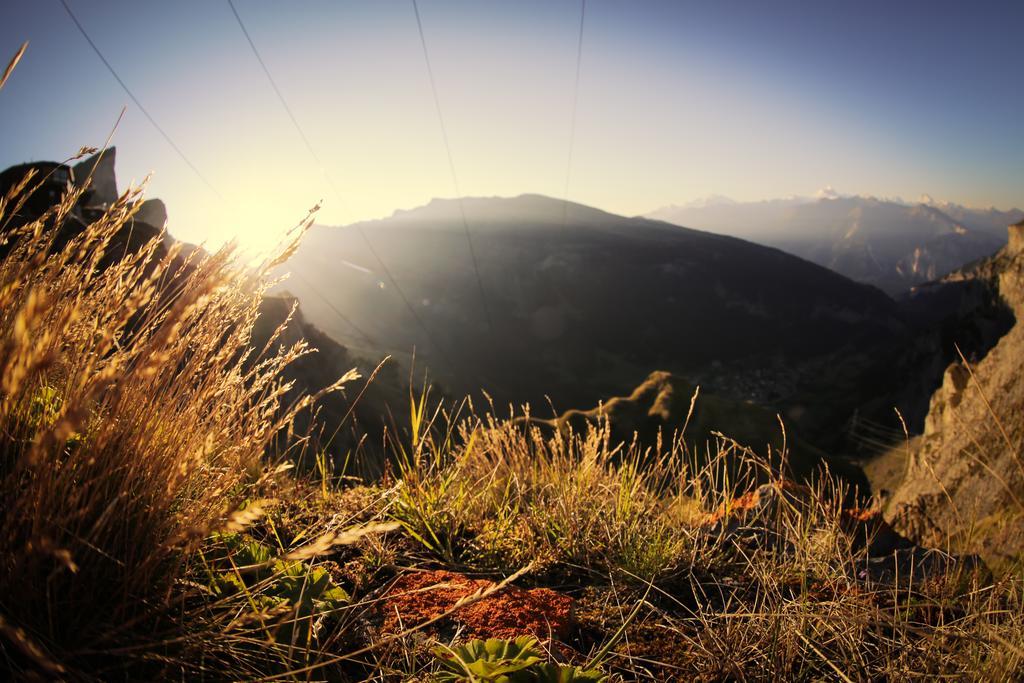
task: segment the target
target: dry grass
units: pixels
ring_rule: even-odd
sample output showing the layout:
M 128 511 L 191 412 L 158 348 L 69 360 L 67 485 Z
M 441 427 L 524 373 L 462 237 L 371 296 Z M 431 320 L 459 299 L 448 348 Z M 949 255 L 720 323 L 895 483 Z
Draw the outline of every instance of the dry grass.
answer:
M 129 220 L 141 200 L 139 190 L 128 190 L 100 219 L 85 227 L 73 216 L 81 191 L 73 189 L 43 217 L 19 225 L 13 218 L 40 178 L 27 177 L 0 205 L 6 256 L 0 263 L 0 490 L 4 503 L 0 523 L 0 603 L 5 621 L 20 628 L 20 637 L 40 659 L 72 660 L 80 653 L 103 651 L 105 640 L 131 626 L 165 600 L 191 546 L 225 523 L 260 475 L 265 447 L 301 406 L 282 411 L 280 369 L 307 351 L 302 344 L 272 351 L 249 348 L 249 338 L 263 289 L 261 275 L 235 263 L 230 247 L 209 255 L 197 250 L 187 260 L 157 237 L 135 252 L 109 253 L 123 243 Z
M 667 444 L 660 458 L 635 446 L 609 444 L 606 426 L 565 438 L 487 416 L 460 421 L 461 438 L 453 438 L 447 420 L 437 413 L 409 447 L 389 512 L 428 553 L 417 561 L 493 573 L 530 564 L 532 581 L 576 595 L 580 632 L 572 642 L 577 664 L 594 666 L 598 657 L 604 669 L 627 680 L 777 680 L 781 679 L 896 680 L 941 676 L 1010 680 L 1024 672 L 1024 584 L 1012 575 L 989 582 L 984 573 L 959 568 L 913 581 L 869 581 L 859 575 L 869 558 L 862 529 L 853 529 L 844 506 L 846 487 L 826 473 L 808 487 L 794 486 L 724 439 L 711 457 L 695 458 L 681 442 Z M 759 469 L 778 501 L 742 524 L 717 526 L 711 521 L 729 512 L 732 493 L 755 480 Z M 399 666 L 395 659 L 390 665 L 410 675 L 417 669 Z
M 712 561 L 710 548 L 697 547 L 684 522 L 701 507 L 696 495 L 702 484 L 706 497 L 726 501 L 718 460 L 695 476 L 682 464 L 680 444 L 660 459 L 651 450 L 611 443 L 607 426 L 582 434 L 555 437 L 525 423 L 499 420 L 487 415 L 460 421 L 455 435 L 447 418 L 443 430 L 431 425 L 400 461 L 400 482 L 390 515 L 403 522 L 409 534 L 447 562 L 496 569 L 529 563 L 603 573 L 619 569 L 648 579 L 672 573 L 681 567 Z

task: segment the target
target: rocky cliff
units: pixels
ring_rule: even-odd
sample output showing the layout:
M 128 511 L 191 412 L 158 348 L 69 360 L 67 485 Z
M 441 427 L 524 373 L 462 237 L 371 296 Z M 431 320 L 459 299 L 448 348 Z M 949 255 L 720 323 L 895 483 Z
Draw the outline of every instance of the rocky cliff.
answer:
M 98 206 L 112 204 L 118 197 L 118 191 L 115 172 L 116 154 L 116 147 L 109 147 L 78 163 L 74 167 L 75 182 L 83 186 L 87 183 L 91 193 L 88 199 L 88 204 Z
M 956 362 L 947 368 L 941 387 L 933 395 L 923 434 L 907 446 L 906 471 L 886 507 L 896 527 L 917 541 L 934 543 L 951 542 L 956 546 L 982 554 L 988 561 L 999 564 L 1021 557 L 1024 547 L 1024 386 L 1019 377 L 1024 356 L 1024 274 L 1024 221 L 1009 227 L 1009 244 L 994 257 L 951 279 L 970 279 L 990 283 L 1018 321 L 983 358 L 974 363 Z

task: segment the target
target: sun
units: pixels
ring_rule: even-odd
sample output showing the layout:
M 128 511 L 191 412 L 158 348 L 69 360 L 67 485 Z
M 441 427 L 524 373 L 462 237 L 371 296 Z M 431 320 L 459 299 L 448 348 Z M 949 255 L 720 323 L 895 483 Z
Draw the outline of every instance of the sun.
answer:
M 211 251 L 230 243 L 235 245 L 241 257 L 250 262 L 257 262 L 272 254 L 288 241 L 290 231 L 302 221 L 316 204 L 315 199 L 291 197 L 246 195 L 230 195 L 222 202 L 215 199 L 189 202 L 172 210 L 168 222 L 168 230 L 171 235 L 200 245 Z

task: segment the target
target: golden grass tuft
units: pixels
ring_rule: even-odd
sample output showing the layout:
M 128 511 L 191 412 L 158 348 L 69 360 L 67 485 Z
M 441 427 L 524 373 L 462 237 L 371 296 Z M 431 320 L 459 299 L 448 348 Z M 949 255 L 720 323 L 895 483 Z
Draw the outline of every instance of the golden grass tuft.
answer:
M 105 641 L 163 605 L 190 547 L 220 526 L 238 525 L 239 515 L 232 515 L 262 471 L 261 459 L 268 443 L 310 399 L 283 411 L 279 399 L 286 389 L 279 372 L 307 350 L 302 342 L 286 348 L 253 349 L 248 342 L 265 286 L 262 271 L 237 264 L 230 247 L 209 255 L 198 249 L 185 258 L 178 243 L 169 247 L 159 235 L 134 252 L 123 247 L 132 216 L 142 200 L 140 189 L 127 190 L 97 221 L 85 226 L 75 217 L 82 190 L 70 188 L 62 200 L 37 220 L 19 221 L 15 214 L 39 179 L 30 178 L 4 198 L 0 210 L 5 256 L 0 262 L 0 500 L 0 607 L 7 622 L 16 623 L 34 658 L 44 652 L 60 660 L 103 650 Z

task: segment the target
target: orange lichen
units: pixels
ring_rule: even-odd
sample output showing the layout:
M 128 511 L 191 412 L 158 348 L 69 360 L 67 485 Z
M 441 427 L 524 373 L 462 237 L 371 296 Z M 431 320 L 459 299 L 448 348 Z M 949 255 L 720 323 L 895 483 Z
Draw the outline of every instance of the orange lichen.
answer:
M 525 589 L 509 586 L 499 592 L 457 610 L 443 621 L 460 626 L 466 636 L 476 638 L 512 638 L 524 635 L 533 635 L 543 640 L 566 637 L 572 618 L 572 598 L 547 588 Z M 462 574 L 440 570 L 406 574 L 398 579 L 386 595 L 382 603 L 384 630 L 396 632 L 415 626 L 437 617 L 452 609 L 458 601 L 495 585 L 493 581 L 470 578 Z
M 881 511 L 875 508 L 861 508 L 853 507 L 842 510 L 845 518 L 852 522 L 861 522 L 866 523 L 881 520 Z
M 726 518 L 731 517 L 744 518 L 752 510 L 756 509 L 761 502 L 762 492 L 772 486 L 780 492 L 793 496 L 806 497 L 810 495 L 811 491 L 807 486 L 787 480 L 781 480 L 770 484 L 764 485 L 745 493 L 722 505 L 714 512 L 708 515 L 703 523 L 707 525 L 714 525 Z

